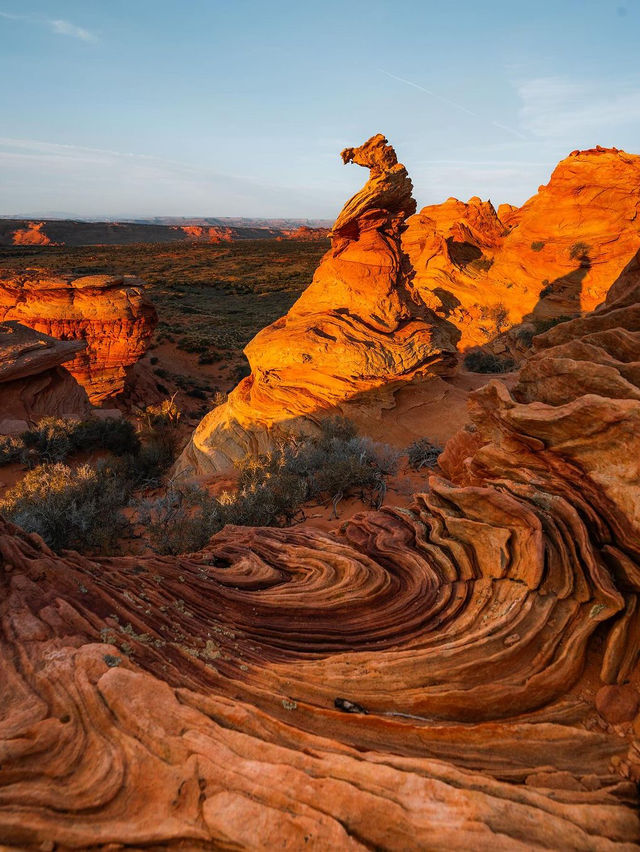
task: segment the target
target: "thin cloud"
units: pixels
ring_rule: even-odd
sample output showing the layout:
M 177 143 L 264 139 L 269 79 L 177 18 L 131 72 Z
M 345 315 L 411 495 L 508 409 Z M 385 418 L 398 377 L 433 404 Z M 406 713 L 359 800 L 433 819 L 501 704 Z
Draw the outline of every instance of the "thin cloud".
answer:
M 410 80 L 400 77 L 389 72 L 384 69 L 378 69 L 384 74 L 390 78 L 417 89 L 442 102 L 472 117 L 484 122 L 488 123 L 502 130 L 510 133 L 516 137 L 524 140 L 528 139 L 525 135 L 516 129 L 499 122 L 491 120 L 487 122 L 484 117 L 461 104 L 427 88 Z
M 67 36 L 87 42 L 97 42 L 97 36 L 88 30 L 63 19 L 52 19 L 40 17 L 14 14 L 0 11 L 0 17 L 13 21 L 22 21 L 40 26 L 46 26 L 53 34 Z
M 604 128 L 616 128 L 640 121 L 640 87 L 636 84 L 617 81 L 615 85 L 590 82 L 578 82 L 562 77 L 539 77 L 517 83 L 516 88 L 520 101 L 520 122 L 529 133 L 539 138 L 553 140 L 582 137 L 587 133 L 599 133 Z

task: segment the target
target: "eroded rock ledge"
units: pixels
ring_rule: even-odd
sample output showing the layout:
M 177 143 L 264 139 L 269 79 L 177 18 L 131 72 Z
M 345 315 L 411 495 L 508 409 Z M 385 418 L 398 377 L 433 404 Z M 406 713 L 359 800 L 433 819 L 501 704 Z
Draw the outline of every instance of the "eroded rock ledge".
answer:
M 30 328 L 65 341 L 78 340 L 87 341 L 67 367 L 87 392 L 92 403 L 99 404 L 121 392 L 124 386 L 127 367 L 135 363 L 145 352 L 157 321 L 155 309 L 145 297 L 140 280 L 132 277 L 53 275 L 45 270 L 31 269 L 22 274 L 6 273 L 0 278 L 0 320 L 15 320 Z
M 91 408 L 86 392 L 64 367 L 87 346 L 83 340 L 61 341 L 21 325 L 14 321 L 0 322 L 0 434 L 20 429 L 44 416 L 83 417 Z

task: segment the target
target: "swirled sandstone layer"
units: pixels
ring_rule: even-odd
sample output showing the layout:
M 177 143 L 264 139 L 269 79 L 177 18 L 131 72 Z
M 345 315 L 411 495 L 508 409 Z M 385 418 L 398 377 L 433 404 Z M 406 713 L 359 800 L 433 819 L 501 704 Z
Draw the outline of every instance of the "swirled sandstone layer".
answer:
M 640 248 L 637 218 L 640 206 L 640 157 L 620 150 L 599 148 L 574 152 L 559 163 L 545 186 L 519 209 L 503 204 L 497 214 L 490 202 L 474 197 L 467 204 L 452 198 L 443 204 L 427 206 L 409 220 L 402 242 L 415 270 L 414 284 L 426 303 L 461 330 L 461 348 L 488 343 L 510 326 L 526 320 L 543 321 L 590 311 L 603 302 L 608 291 L 630 263 L 637 265 L 636 255 Z
M 260 332 L 244 349 L 253 372 L 231 393 L 228 402 L 209 413 L 198 426 L 176 467 L 181 473 L 209 473 L 223 471 L 248 453 L 267 449 L 279 431 L 305 431 L 328 412 L 349 414 L 350 407 L 366 406 L 372 412 L 386 403 L 400 387 L 417 378 L 448 374 L 455 363 L 455 344 L 459 335 L 454 327 L 427 309 L 412 289 L 410 268 L 399 243 L 405 217 L 415 211 L 411 180 L 384 137 L 380 133 L 358 148 L 344 149 L 343 162 L 354 162 L 371 170 L 367 185 L 346 203 L 331 231 L 332 243 L 308 287 L 286 316 Z
M 143 355 L 150 341 L 157 319 L 154 307 L 145 297 L 140 281 L 133 277 L 53 275 L 43 270 L 32 269 L 20 274 L 6 273 L 0 278 L 0 320 L 15 320 L 28 327 L 65 341 L 79 340 L 87 343 L 66 367 L 85 389 L 92 403 L 99 404 L 121 392 L 124 386 L 127 369 Z
M 328 534 L 308 529 L 224 529 L 202 552 L 182 557 L 88 559 L 70 552 L 55 556 L 39 540 L 3 523 L 0 527 L 0 665 L 0 838 L 17 848 L 108 848 L 108 844 L 203 849 L 522 849 L 633 850 L 640 844 L 638 807 L 640 595 L 640 284 L 617 293 L 601 310 L 547 333 L 512 396 L 498 380 L 473 394 L 471 427 L 450 440 L 440 461 L 441 472 L 407 509 L 362 513 Z

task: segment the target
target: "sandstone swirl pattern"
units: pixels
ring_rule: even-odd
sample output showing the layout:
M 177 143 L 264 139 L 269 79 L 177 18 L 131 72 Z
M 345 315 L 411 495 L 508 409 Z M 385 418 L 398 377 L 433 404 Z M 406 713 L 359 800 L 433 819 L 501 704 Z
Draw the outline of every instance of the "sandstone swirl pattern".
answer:
M 202 552 L 187 557 L 86 559 L 70 552 L 56 556 L 37 540 L 5 524 L 1 528 L 0 838 L 16 848 L 106 848 L 108 844 L 205 849 L 535 849 L 632 850 L 640 843 L 636 780 L 640 777 L 636 714 L 640 641 L 640 284 L 619 287 L 601 310 L 547 333 L 513 394 L 495 380 L 472 397 L 472 426 L 451 439 L 441 459 L 442 472 L 408 509 L 362 513 L 329 534 L 311 530 L 226 528 Z
M 393 397 L 394 391 L 416 378 L 448 374 L 455 364 L 455 345 L 460 332 L 425 306 L 412 288 L 412 271 L 400 242 L 406 216 L 415 211 L 411 181 L 384 136 L 378 134 L 359 147 L 342 151 L 344 163 L 353 162 L 370 169 L 370 177 L 364 188 L 346 203 L 331 231 L 332 243 L 309 286 L 285 316 L 259 333 L 244 349 L 253 371 L 231 394 L 227 403 L 211 411 L 199 425 L 176 467 L 181 473 L 211 473 L 225 470 L 248 453 L 265 450 L 279 431 L 307 431 L 328 412 L 350 415 L 350 408 L 365 406 L 370 413 Z

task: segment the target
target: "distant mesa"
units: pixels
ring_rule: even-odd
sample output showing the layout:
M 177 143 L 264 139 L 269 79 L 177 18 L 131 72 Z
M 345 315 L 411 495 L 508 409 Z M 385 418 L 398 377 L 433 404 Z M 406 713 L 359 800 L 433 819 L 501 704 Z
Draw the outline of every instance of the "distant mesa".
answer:
M 45 270 L 30 269 L 23 273 L 3 272 L 0 276 L 0 321 L 15 320 L 27 327 L 63 341 L 82 341 L 67 369 L 85 389 L 92 403 L 98 405 L 123 391 L 127 370 L 146 352 L 157 321 L 156 310 L 145 296 L 142 282 L 138 278 L 100 275 L 78 277 L 71 275 L 55 275 Z
M 19 219 L 0 219 L 0 246 L 41 246 L 126 245 L 138 243 L 217 243 L 247 240 L 295 239 L 306 240 L 327 240 L 329 228 L 312 220 L 311 226 L 307 221 L 293 220 L 235 219 L 187 220 L 183 221 L 167 217 L 154 220 L 129 222 L 125 221 L 94 222 L 81 220 L 45 219 L 38 221 Z
M 43 232 L 44 222 L 29 222 L 25 228 L 17 229 L 13 234 L 13 245 L 53 245 L 52 240 Z

